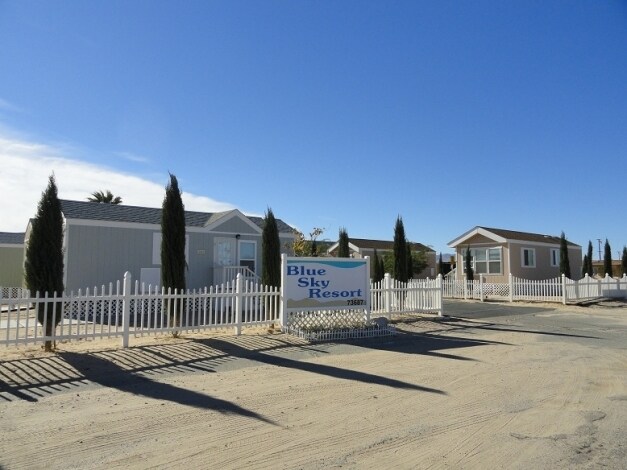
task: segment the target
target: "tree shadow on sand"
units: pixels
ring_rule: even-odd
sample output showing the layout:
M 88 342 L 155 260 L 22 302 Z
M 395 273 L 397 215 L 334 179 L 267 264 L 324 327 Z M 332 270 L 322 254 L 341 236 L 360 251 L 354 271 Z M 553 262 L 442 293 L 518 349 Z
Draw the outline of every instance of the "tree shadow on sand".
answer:
M 200 393 L 153 380 L 126 370 L 112 362 L 92 354 L 80 354 L 69 352 L 60 352 L 59 356 L 82 375 L 85 379 L 105 387 L 158 400 L 162 400 L 202 409 L 216 411 L 223 414 L 234 414 L 259 420 L 263 422 L 276 425 L 273 421 L 266 418 L 259 414 L 228 401 L 216 398 Z
M 221 351 L 225 354 L 254 361 L 261 363 L 278 367 L 288 368 L 318 374 L 325 375 L 330 377 L 386 386 L 399 389 L 412 390 L 437 394 L 446 395 L 444 391 L 369 373 L 362 372 L 326 365 L 296 360 L 263 352 L 259 350 L 253 350 L 245 348 L 235 343 L 218 339 L 199 340 L 210 347 Z

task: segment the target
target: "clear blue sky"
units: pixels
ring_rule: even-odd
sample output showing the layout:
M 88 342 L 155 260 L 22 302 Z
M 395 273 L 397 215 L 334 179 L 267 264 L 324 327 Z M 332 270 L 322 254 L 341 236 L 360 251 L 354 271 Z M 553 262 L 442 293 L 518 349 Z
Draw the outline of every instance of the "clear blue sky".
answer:
M 0 139 L 0 165 L 27 163 L 34 153 L 54 150 L 54 156 L 165 185 L 171 171 L 185 192 L 236 207 L 246 213 L 262 214 L 270 206 L 276 215 L 307 233 L 314 227 L 325 227 L 323 238 L 336 239 L 339 227 L 345 226 L 350 237 L 392 239 L 396 215 L 402 215 L 408 238 L 450 253 L 447 243 L 476 225 L 559 235 L 563 229 L 571 240 L 584 246 L 598 238 L 611 240 L 614 257 L 627 241 L 624 188 L 627 177 L 627 1 L 611 1 L 364 1 L 60 1 L 0 0 Z M 31 179 L 23 169 L 13 171 L 12 184 L 20 174 L 36 201 L 46 182 Z M 36 209 L 29 199 L 30 214 L 22 214 L 24 224 L 0 217 L 0 231 L 24 227 Z M 134 185 L 118 186 L 111 177 L 111 187 L 130 204 L 137 200 Z M 19 196 L 0 207 L 6 216 Z M 59 177 L 60 197 L 70 195 Z M 71 180 L 89 182 L 80 173 Z M 151 205 L 159 207 L 161 195 Z

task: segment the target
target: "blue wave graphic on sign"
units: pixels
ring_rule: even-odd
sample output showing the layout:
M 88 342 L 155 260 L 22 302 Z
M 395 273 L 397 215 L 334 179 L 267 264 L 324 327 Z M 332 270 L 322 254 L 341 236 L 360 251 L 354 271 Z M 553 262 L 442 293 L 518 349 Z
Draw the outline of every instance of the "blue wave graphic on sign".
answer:
M 346 268 L 350 269 L 352 268 L 359 267 L 366 264 L 366 260 L 342 261 L 314 261 L 302 260 L 304 261 L 296 260 L 288 260 L 288 264 L 319 264 L 332 266 L 338 268 Z

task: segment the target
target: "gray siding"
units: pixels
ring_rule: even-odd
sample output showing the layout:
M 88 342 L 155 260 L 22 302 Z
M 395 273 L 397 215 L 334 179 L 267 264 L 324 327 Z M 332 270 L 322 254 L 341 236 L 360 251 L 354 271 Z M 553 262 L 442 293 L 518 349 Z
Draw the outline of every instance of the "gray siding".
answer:
M 213 234 L 197 233 L 189 233 L 189 246 L 188 269 L 186 280 L 187 287 L 190 289 L 197 289 L 212 285 L 213 279 L 213 242 L 215 237 Z
M 0 246 L 0 287 L 23 287 L 23 280 L 24 247 L 20 245 L 16 245 L 14 246 Z
M 68 245 L 65 287 L 68 291 L 103 285 L 123 279 L 125 271 L 129 271 L 134 280 L 139 280 L 141 268 L 152 267 L 159 267 L 152 264 L 153 230 L 141 230 L 125 228 L 99 227 L 75 225 L 70 225 L 67 230 Z
M 258 232 L 252 227 L 244 221 L 242 219 L 234 217 L 215 227 L 214 232 L 234 233 L 245 234 L 252 234 L 256 235 Z

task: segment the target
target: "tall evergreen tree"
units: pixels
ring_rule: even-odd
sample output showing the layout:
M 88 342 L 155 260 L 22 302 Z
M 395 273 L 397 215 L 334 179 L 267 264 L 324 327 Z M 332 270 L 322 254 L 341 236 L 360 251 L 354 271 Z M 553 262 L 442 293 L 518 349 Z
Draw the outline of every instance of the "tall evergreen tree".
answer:
M 560 238 L 560 274 L 564 274 L 567 278 L 571 279 L 571 273 L 568 252 L 568 246 L 566 237 L 564 232 L 562 230 Z
M 394 279 L 401 282 L 407 282 L 409 274 L 407 267 L 407 242 L 403 222 L 401 216 L 399 215 L 396 221 L 394 233 L 393 254 L 394 252 Z
M 269 207 L 265 214 L 262 235 L 262 273 L 261 280 L 264 285 L 276 287 L 280 287 L 281 283 L 281 259 L 279 235 L 277 222 L 271 209 Z
M 412 254 L 411 245 L 408 240 L 407 242 L 406 240 L 407 254 L 407 274 L 408 280 L 413 278 L 414 268 L 413 258 Z
M 440 251 L 438 262 L 438 269 L 437 267 L 438 274 L 444 276 L 444 270 L 442 257 L 442 253 Z
M 338 248 L 338 257 L 343 258 L 350 258 L 349 243 L 349 238 L 346 229 L 343 227 L 339 229 Z
M 586 254 L 583 259 L 582 266 L 582 277 L 584 277 L 588 272 L 588 263 L 589 265 L 588 255 Z
M 467 248 L 465 256 L 465 267 L 466 277 L 468 281 L 473 281 L 474 279 L 474 272 L 472 266 L 472 258 L 470 248 L 468 245 Z
M 378 255 L 376 248 L 374 251 L 374 265 L 375 269 L 374 280 L 376 282 L 380 282 L 384 277 L 385 272 L 383 259 L 382 257 Z
M 587 251 L 588 264 L 586 270 L 586 272 L 590 278 L 593 274 L 593 246 L 591 241 L 589 240 Z
M 170 180 L 165 189 L 165 194 L 162 206 L 161 231 L 162 236 L 161 245 L 161 279 L 162 285 L 166 290 L 170 289 L 173 291 L 184 292 L 186 288 L 186 272 L 187 265 L 185 256 L 186 236 L 184 207 L 177 179 L 174 175 L 170 174 Z M 170 318 L 171 326 L 179 326 L 185 306 L 184 302 L 171 299 L 166 304 L 166 310 Z M 179 332 L 174 332 L 173 336 L 178 336 Z
M 186 243 L 185 222 L 185 213 L 180 190 L 176 176 L 170 173 L 170 180 L 165 189 L 165 194 L 162 207 L 161 229 L 162 233 L 161 250 L 161 278 L 163 287 L 184 291 L 186 287 L 185 273 L 186 269 L 185 248 Z
M 317 257 L 318 255 L 317 241 L 315 239 L 311 241 L 310 250 L 310 256 L 313 257 Z
M 382 256 L 380 256 L 378 261 L 379 267 L 379 280 L 382 280 L 385 276 L 385 264 L 384 257 Z
M 621 264 L 622 274 L 623 276 L 627 275 L 627 246 L 624 246 L 622 253 Z
M 63 275 L 64 271 L 63 258 L 63 218 L 54 175 L 50 175 L 47 187 L 43 193 L 38 205 L 37 213 L 31 224 L 31 230 L 25 253 L 25 280 L 26 286 L 34 296 L 37 292 L 42 298 L 47 294 L 50 298 L 56 294 L 60 296 L 63 292 Z M 56 325 L 62 320 L 62 303 L 47 304 L 43 303 L 38 305 L 37 316 L 39 323 L 45 327 L 45 335 L 51 337 Z M 44 345 L 45 351 L 51 351 L 53 346 L 52 341 L 48 339 Z
M 608 240 L 606 239 L 604 247 L 604 270 L 605 274 L 610 276 L 611 278 L 613 275 L 611 248 Z

